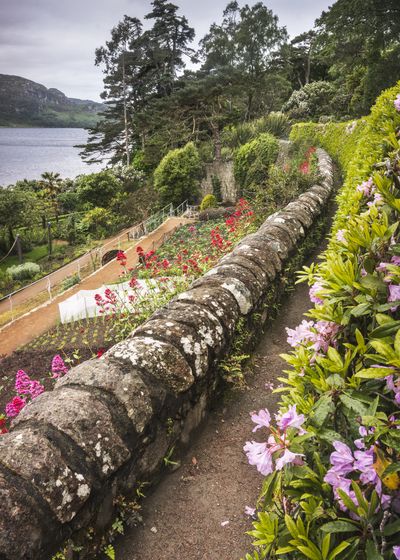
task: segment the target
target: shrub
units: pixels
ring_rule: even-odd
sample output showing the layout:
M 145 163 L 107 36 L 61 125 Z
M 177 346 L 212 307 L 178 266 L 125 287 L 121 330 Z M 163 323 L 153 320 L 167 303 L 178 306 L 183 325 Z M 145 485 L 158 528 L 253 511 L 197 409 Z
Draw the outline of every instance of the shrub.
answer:
M 257 138 L 239 148 L 236 153 L 234 163 L 234 172 L 235 178 L 239 186 L 241 193 L 247 196 L 253 192 L 256 186 L 264 183 L 268 176 L 269 166 L 276 161 L 279 150 L 279 143 L 270 133 L 264 133 Z
M 200 205 L 200 211 L 203 211 L 209 208 L 214 208 L 218 206 L 218 204 L 216 198 L 213 194 L 208 194 L 206 195 L 205 195 Z
M 154 173 L 154 185 L 156 190 L 160 193 L 161 203 L 165 205 L 171 203 L 178 205 L 186 199 L 190 202 L 194 202 L 198 195 L 198 189 L 201 172 L 201 161 L 197 150 L 193 142 L 189 142 L 185 147 L 176 149 L 167 153 L 161 161 Z
M 82 203 L 87 204 L 91 207 L 107 207 L 115 196 L 121 189 L 121 183 L 112 172 L 113 171 L 105 170 L 100 172 L 86 175 L 82 175 L 78 178 L 76 183 L 78 195 Z
M 307 84 L 300 89 L 294 91 L 289 99 L 282 108 L 282 111 L 287 114 L 289 118 L 300 120 L 317 119 L 321 116 L 335 114 L 333 107 L 333 100 L 336 93 L 336 88 L 332 83 L 323 81 L 318 81 Z
M 19 265 L 12 266 L 7 269 L 7 273 L 14 281 L 18 281 L 32 278 L 38 274 L 41 270 L 39 265 L 31 262 L 27 262 Z
M 64 280 L 62 284 L 62 288 L 64 291 L 80 283 L 82 281 L 77 273 L 73 275 L 69 277 L 68 277 Z
M 110 229 L 113 223 L 113 217 L 112 213 L 108 210 L 104 208 L 96 207 L 86 213 L 82 219 L 80 224 L 80 228 L 87 232 L 93 233 L 97 236 L 104 236 Z
M 400 360 L 400 181 L 398 177 L 400 113 L 400 83 L 379 97 L 369 116 L 356 123 L 297 126 L 293 132 L 294 137 L 308 137 L 331 149 L 341 163 L 346 180 L 340 194 L 334 228 L 341 227 L 332 236 L 323 261 L 306 268 L 299 279 L 308 281 L 310 300 L 316 305 L 297 328 L 288 330 L 288 342 L 294 349 L 283 357 L 289 365 L 282 392 L 281 409 L 272 423 L 267 409 L 251 415 L 257 428 L 268 429 L 264 443 L 247 442 L 245 449 L 250 462 L 266 476 L 260 501 L 263 509 L 251 533 L 260 547 L 254 557 L 281 558 L 284 553 L 294 558 L 371 559 L 390 560 L 400 557 L 398 534 L 400 519 L 398 500 L 400 485 L 400 417 Z
M 290 124 L 288 116 L 281 112 L 271 112 L 266 116 L 261 118 L 254 121 L 254 129 L 257 135 L 263 133 L 267 132 L 278 138 L 287 137 L 290 129 Z

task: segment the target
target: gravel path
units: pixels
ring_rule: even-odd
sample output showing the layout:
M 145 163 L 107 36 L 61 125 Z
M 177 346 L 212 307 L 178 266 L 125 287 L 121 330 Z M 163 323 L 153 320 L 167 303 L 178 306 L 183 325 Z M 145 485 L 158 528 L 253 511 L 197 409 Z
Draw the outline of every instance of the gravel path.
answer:
M 267 383 L 276 384 L 285 364 L 278 355 L 289 350 L 286 340 L 285 327 L 295 327 L 310 306 L 307 286 L 301 283 L 290 295 L 281 309 L 278 317 L 265 332 L 255 352 L 247 373 L 248 389 L 229 395 L 211 412 L 205 425 L 195 441 L 182 459 L 180 468 L 165 477 L 152 494 L 144 499 L 142 512 L 143 522 L 140 526 L 128 529 L 125 535 L 118 540 L 115 546 L 117 560 L 239 560 L 249 551 L 251 538 L 244 533 L 251 528 L 251 521 L 244 513 L 245 505 L 254 506 L 261 488 L 263 478 L 254 467 L 249 466 L 242 449 L 246 440 L 253 439 L 250 411 L 266 407 L 274 411 L 278 397 L 272 394 Z

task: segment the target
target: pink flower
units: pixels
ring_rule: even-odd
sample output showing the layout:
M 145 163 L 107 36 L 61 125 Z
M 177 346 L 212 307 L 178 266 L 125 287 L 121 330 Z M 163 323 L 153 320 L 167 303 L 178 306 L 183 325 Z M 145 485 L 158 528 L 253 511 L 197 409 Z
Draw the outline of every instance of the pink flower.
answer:
M 336 235 L 336 240 L 340 242 L 344 243 L 346 242 L 346 238 L 345 236 L 346 230 L 342 229 L 339 229 Z
M 364 196 L 369 197 L 371 194 L 372 182 L 372 178 L 370 178 L 366 181 L 357 186 L 357 191 L 361 192 Z
M 295 347 L 302 343 L 306 341 L 313 341 L 315 338 L 315 333 L 311 329 L 314 325 L 314 321 L 309 321 L 303 320 L 299 326 L 294 329 L 286 328 L 286 331 L 288 335 L 287 341 L 290 346 Z
M 17 416 L 20 412 L 25 406 L 26 405 L 26 401 L 25 399 L 18 396 L 15 396 L 6 406 L 6 415 L 10 418 Z
M 69 371 L 60 355 L 55 355 L 52 360 L 51 369 L 53 375 L 51 376 L 54 378 L 58 378 L 65 374 Z
M 388 302 L 395 302 L 400 300 L 400 285 L 389 284 L 388 286 L 389 290 Z M 391 311 L 396 311 L 398 307 L 398 305 L 394 305 L 396 306 L 391 307 Z
M 400 546 L 394 546 L 393 548 L 393 552 L 397 560 L 400 560 Z M 398 96 L 399 100 L 399 106 L 398 110 L 400 111 L 400 95 Z
M 396 110 L 400 112 L 400 95 L 399 93 L 394 101 L 394 106 Z
M 247 456 L 249 464 L 255 466 L 260 473 L 265 476 L 269 475 L 273 472 L 272 449 L 268 447 L 267 443 L 263 442 L 263 443 L 253 441 L 251 442 L 247 442 L 243 448 Z
M 255 432 L 259 429 L 263 427 L 267 427 L 267 429 L 270 425 L 271 417 L 269 411 L 266 409 L 261 409 L 258 414 L 254 413 L 251 413 L 251 419 L 256 425 L 254 429 L 251 431 Z
M 245 515 L 252 516 L 254 516 L 256 511 L 256 509 L 248 506 L 245 506 Z
M 276 415 L 277 426 L 278 424 L 279 428 L 285 431 L 288 428 L 295 428 L 299 430 L 300 435 L 305 433 L 302 427 L 301 427 L 305 420 L 304 414 L 297 414 L 296 405 L 291 405 L 286 413 Z
M 276 462 L 276 470 L 282 470 L 283 467 L 288 464 L 298 464 L 296 465 L 302 464 L 302 459 L 300 458 L 304 456 L 303 454 L 295 453 L 291 452 L 289 449 L 285 449 L 284 453 L 283 454 Z
M 23 370 L 18 370 L 17 375 L 16 373 L 15 389 L 16 391 L 19 395 L 30 394 L 31 380 L 27 373 Z
M 322 282 L 318 281 L 317 280 L 310 288 L 309 293 L 310 301 L 318 305 L 323 305 L 323 300 L 316 294 L 320 293 L 323 288 Z

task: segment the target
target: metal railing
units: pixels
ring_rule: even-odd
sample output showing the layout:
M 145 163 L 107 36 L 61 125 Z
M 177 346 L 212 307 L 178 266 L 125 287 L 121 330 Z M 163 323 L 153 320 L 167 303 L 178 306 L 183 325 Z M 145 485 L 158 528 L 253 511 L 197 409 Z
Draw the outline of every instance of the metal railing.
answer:
M 103 265 L 102 260 L 105 254 L 109 251 L 115 249 L 121 249 L 122 243 L 137 240 L 155 230 L 165 221 L 171 217 L 185 216 L 189 207 L 187 199 L 174 209 L 173 205 L 169 204 L 142 222 L 132 227 L 125 230 L 118 236 L 112 239 L 100 247 L 94 248 L 57 270 L 52 272 L 36 281 L 31 283 L 0 298 L 0 313 L 10 311 L 10 319 L 6 324 L 10 323 L 15 319 L 14 312 L 16 305 L 28 300 L 43 292 L 48 292 L 48 300 L 52 301 L 53 297 L 52 290 L 68 278 L 75 276 L 80 280 L 82 276 L 82 270 L 89 268 L 93 272 L 105 266 L 109 261 Z M 29 296 L 27 291 L 36 286 L 35 295 Z M 18 298 L 23 292 L 27 292 L 27 298 Z

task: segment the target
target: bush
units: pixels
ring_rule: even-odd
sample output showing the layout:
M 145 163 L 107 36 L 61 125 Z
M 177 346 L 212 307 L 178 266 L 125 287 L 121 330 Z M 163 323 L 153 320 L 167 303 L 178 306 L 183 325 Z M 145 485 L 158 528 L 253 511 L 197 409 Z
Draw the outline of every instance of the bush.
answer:
M 27 262 L 19 265 L 15 265 L 8 268 L 6 272 L 14 281 L 18 281 L 32 278 L 38 274 L 41 270 L 39 265 L 31 262 Z
M 332 83 L 323 81 L 318 81 L 307 84 L 300 89 L 293 92 L 291 96 L 281 110 L 287 114 L 289 118 L 299 120 L 317 119 L 323 115 L 328 115 L 335 114 L 338 108 L 333 109 L 334 105 L 333 100 L 336 93 L 336 88 Z
M 245 447 L 249 460 L 266 475 L 261 503 L 264 511 L 260 513 L 251 533 L 260 545 L 255 557 L 281 558 L 283 553 L 298 558 L 297 551 L 304 551 L 302 558 L 372 559 L 391 560 L 398 556 L 398 545 L 400 470 L 399 406 L 400 398 L 400 236 L 398 227 L 400 216 L 400 182 L 398 174 L 400 155 L 400 82 L 379 97 L 369 116 L 360 121 L 346 124 L 300 125 L 293 130 L 293 137 L 318 141 L 335 155 L 342 164 L 345 182 L 338 199 L 339 203 L 334 232 L 321 262 L 306 267 L 300 278 L 311 286 L 309 294 L 315 305 L 298 328 L 288 330 L 288 342 L 294 349 L 283 357 L 289 365 L 281 392 L 281 408 L 269 430 L 269 413 L 263 409 L 252 421 L 267 429 L 265 448 L 257 451 L 255 442 L 248 442 Z M 290 503 L 290 515 L 285 514 Z M 270 462 L 265 469 L 269 453 Z
M 254 121 L 254 127 L 256 135 L 267 132 L 278 138 L 287 137 L 290 129 L 290 124 L 288 116 L 280 112 L 271 112 L 266 116 L 261 118 Z
M 98 237 L 102 237 L 109 233 L 112 227 L 114 220 L 112 213 L 108 210 L 104 208 L 96 207 L 86 213 L 82 219 L 80 223 L 80 229 L 86 232 L 90 232 Z
M 63 282 L 62 284 L 62 288 L 64 291 L 80 283 L 82 281 L 81 280 L 78 274 L 75 274 L 71 276 L 66 278 Z
M 161 161 L 154 173 L 154 185 L 156 190 L 160 193 L 161 203 L 164 205 L 172 203 L 176 206 L 180 204 L 186 199 L 190 202 L 194 202 L 197 198 L 202 167 L 198 151 L 193 142 L 189 142 L 184 148 L 180 148 L 170 151 Z
M 205 195 L 200 205 L 200 211 L 206 210 L 206 209 L 210 208 L 214 208 L 218 206 L 218 204 L 216 198 L 213 194 L 209 194 Z
M 257 186 L 265 182 L 268 176 L 269 166 L 276 161 L 279 150 L 279 143 L 270 133 L 264 133 L 257 138 L 239 148 L 236 153 L 234 163 L 234 175 L 241 192 L 245 196 L 249 196 Z
M 98 173 L 89 174 L 78 177 L 76 184 L 78 196 L 83 204 L 87 204 L 91 207 L 107 207 L 115 196 L 121 190 L 122 186 L 120 180 L 116 178 L 112 171 L 106 170 Z

